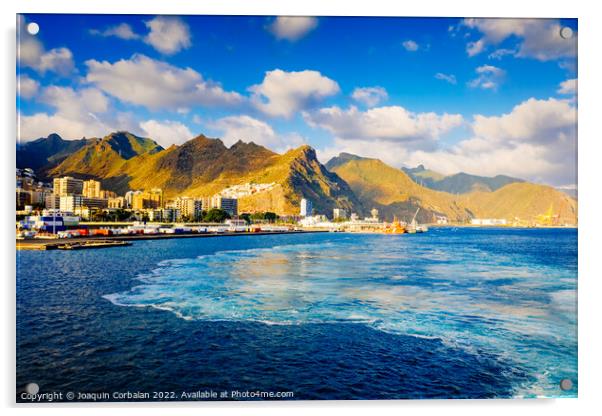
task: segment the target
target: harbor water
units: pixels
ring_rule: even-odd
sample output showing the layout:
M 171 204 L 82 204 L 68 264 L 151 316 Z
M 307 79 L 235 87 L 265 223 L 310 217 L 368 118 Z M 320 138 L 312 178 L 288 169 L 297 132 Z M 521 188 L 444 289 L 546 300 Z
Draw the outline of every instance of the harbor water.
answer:
M 404 235 L 328 233 L 134 241 L 132 246 L 80 251 L 18 251 L 17 257 L 17 390 L 34 381 L 42 392 L 176 392 L 171 396 L 156 399 L 182 399 L 181 392 L 199 390 L 293 392 L 292 399 L 373 399 L 577 397 L 577 229 L 433 228 L 426 234 Z M 572 388 L 564 392 L 559 386 L 561 379 L 572 380 Z

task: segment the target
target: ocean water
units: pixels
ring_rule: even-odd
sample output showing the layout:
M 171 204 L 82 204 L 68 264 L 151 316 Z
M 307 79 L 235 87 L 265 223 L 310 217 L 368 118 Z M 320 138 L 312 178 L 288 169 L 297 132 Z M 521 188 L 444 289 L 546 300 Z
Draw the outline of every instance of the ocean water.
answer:
M 577 393 L 577 231 L 569 229 L 516 229 L 434 228 L 425 234 L 392 236 L 333 233 L 141 241 L 131 247 L 71 252 L 19 252 L 17 276 L 17 388 L 36 381 L 43 391 L 190 391 L 195 389 L 269 391 L 293 391 L 295 399 L 353 399 L 575 397 Z M 561 391 L 558 383 L 568 377 L 574 384 L 570 391 Z

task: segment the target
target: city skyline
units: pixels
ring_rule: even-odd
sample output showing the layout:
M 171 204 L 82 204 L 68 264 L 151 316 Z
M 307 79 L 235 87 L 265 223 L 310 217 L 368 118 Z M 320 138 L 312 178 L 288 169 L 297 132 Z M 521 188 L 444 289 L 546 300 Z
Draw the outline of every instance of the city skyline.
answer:
M 322 162 L 343 151 L 381 159 L 394 166 L 423 164 L 444 174 L 460 171 L 484 175 L 506 174 L 556 186 L 576 186 L 576 20 L 539 19 L 307 18 L 224 16 L 89 16 L 27 15 L 19 20 L 18 90 L 19 140 L 25 142 L 55 132 L 68 139 L 105 135 L 114 130 L 125 130 L 154 139 L 164 147 L 181 143 L 201 133 L 220 138 L 229 146 L 239 139 L 254 141 L 279 152 L 305 143 L 315 147 Z M 35 37 L 26 33 L 25 25 L 35 20 L 41 30 Z M 573 37 L 567 40 L 559 35 L 561 27 L 573 28 Z

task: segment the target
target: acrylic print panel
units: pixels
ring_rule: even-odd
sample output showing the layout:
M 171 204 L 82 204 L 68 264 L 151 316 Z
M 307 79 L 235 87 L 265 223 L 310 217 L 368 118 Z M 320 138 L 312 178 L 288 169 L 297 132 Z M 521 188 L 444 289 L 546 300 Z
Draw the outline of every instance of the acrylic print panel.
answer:
M 577 397 L 577 75 L 577 21 L 573 19 L 536 19 L 94 15 L 29 14 L 17 16 L 18 135 L 16 184 L 17 270 L 16 401 L 21 402 L 80 401 L 292 400 Z

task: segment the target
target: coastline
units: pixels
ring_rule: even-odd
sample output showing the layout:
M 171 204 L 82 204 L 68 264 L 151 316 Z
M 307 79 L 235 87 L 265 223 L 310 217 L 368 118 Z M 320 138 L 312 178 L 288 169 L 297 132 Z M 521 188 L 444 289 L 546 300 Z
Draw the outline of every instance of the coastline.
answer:
M 147 234 L 127 235 L 105 236 L 92 236 L 68 238 L 38 239 L 30 239 L 16 240 L 16 250 L 50 250 L 55 249 L 57 245 L 68 243 L 88 243 L 96 241 L 126 241 L 149 240 L 163 239 L 184 238 L 202 238 L 234 236 L 245 236 L 276 235 L 283 234 L 299 234 L 328 232 L 323 230 L 298 230 L 294 231 L 277 231 L 255 232 L 235 232 L 213 233 L 194 233 L 172 234 Z

